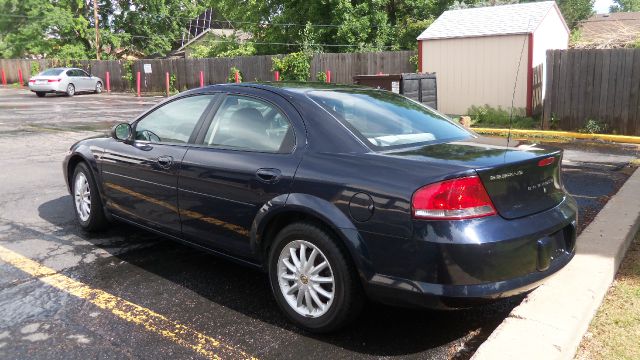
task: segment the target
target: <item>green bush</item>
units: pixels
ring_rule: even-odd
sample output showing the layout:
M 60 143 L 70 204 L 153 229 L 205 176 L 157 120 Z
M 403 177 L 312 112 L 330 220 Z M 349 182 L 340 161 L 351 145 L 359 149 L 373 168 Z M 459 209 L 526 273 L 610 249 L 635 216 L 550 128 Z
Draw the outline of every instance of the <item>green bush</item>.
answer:
M 227 80 L 228 83 L 235 83 L 235 74 L 238 73 L 238 77 L 240 82 L 242 82 L 244 77 L 243 74 L 237 67 L 234 66 L 230 69 L 229 74 Z
M 272 71 L 280 71 L 280 80 L 306 81 L 310 78 L 310 56 L 303 52 L 297 52 L 286 55 L 281 59 L 275 57 L 272 58 L 273 64 Z
M 606 134 L 610 132 L 610 130 L 608 124 L 604 122 L 597 120 L 592 119 L 588 119 L 586 123 L 585 124 L 584 128 L 578 130 L 582 133 L 597 134 Z
M 31 64 L 31 76 L 34 76 L 40 73 L 40 66 L 39 62 L 35 61 L 32 61 Z
M 412 55 L 409 59 L 410 64 L 412 64 L 414 68 L 416 73 L 419 71 L 418 56 L 418 54 L 414 54 L 416 55 Z
M 327 74 L 324 72 L 317 72 L 316 75 L 316 81 L 321 82 L 326 82 L 327 80 Z
M 521 129 L 532 129 L 539 128 L 539 121 L 530 117 L 523 116 L 518 114 L 523 112 L 522 109 L 514 109 L 514 113 L 510 122 L 510 111 L 505 110 L 500 107 L 494 108 L 488 105 L 483 106 L 471 106 L 467 112 L 472 120 L 472 126 L 479 127 L 508 128 L 511 122 L 512 128 Z

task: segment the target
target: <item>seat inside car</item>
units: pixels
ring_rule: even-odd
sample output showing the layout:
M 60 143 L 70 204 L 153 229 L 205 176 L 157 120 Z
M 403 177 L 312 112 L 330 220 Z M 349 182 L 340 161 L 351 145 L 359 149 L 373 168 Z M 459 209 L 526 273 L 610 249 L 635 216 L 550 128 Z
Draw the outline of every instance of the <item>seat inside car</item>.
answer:
M 235 147 L 251 148 L 256 149 L 264 149 L 267 138 L 267 129 L 269 125 L 264 119 L 262 115 L 256 108 L 246 107 L 237 110 L 227 119 L 227 124 L 221 125 L 221 129 L 215 135 L 213 143 L 217 144 Z

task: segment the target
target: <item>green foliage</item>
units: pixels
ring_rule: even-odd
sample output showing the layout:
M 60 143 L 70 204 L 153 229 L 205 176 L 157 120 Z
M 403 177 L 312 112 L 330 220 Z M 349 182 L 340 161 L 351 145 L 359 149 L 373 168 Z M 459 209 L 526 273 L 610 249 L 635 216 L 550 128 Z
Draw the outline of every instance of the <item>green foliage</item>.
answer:
M 238 74 L 239 83 L 240 82 L 242 82 L 244 77 L 242 72 L 235 66 L 234 66 L 230 69 L 229 74 L 227 80 L 228 83 L 235 83 L 236 81 L 235 77 L 237 72 Z
M 134 62 L 131 60 L 125 60 L 127 61 L 123 61 L 122 68 L 123 66 L 124 72 L 122 75 L 122 79 L 128 82 L 130 86 L 131 90 L 135 88 L 135 85 L 133 73 L 133 66 Z
M 414 54 L 416 55 L 412 55 L 409 59 L 409 61 L 413 66 L 415 70 L 415 72 L 418 72 L 419 68 L 418 59 L 419 61 L 418 54 Z
M 213 37 L 209 39 L 206 39 L 199 44 L 192 46 L 189 52 L 188 56 L 194 58 L 214 58 L 247 56 L 251 56 L 256 53 L 255 46 L 251 43 L 242 43 L 235 41 L 235 37 Z
M 176 86 L 176 76 L 175 74 L 171 74 L 169 80 L 169 90 L 170 94 L 175 94 L 179 92 L 179 91 Z
M 272 71 L 280 71 L 280 80 L 306 81 L 310 78 L 310 56 L 303 52 L 296 52 L 287 55 L 280 59 L 275 57 L 272 59 L 273 63 Z
M 610 133 L 610 130 L 608 124 L 604 122 L 597 120 L 592 119 L 588 119 L 586 123 L 585 124 L 584 128 L 583 128 L 578 131 L 582 133 L 597 134 L 605 134 Z
M 575 44 L 580 42 L 582 36 L 582 32 L 580 28 L 575 28 L 571 30 L 570 34 L 569 43 L 571 44 Z
M 434 18 L 425 19 L 421 20 L 412 18 L 406 18 L 395 27 L 394 36 L 392 43 L 392 49 L 397 50 L 413 50 L 417 49 L 417 38 L 423 31 L 429 27 L 434 20 Z
M 566 22 L 570 29 L 574 29 L 578 25 L 579 21 L 584 20 L 588 18 L 593 15 L 593 10 L 594 0 L 557 0 L 557 3 L 564 17 Z
M 326 73 L 321 71 L 316 73 L 316 81 L 321 82 L 326 82 L 327 80 L 327 75 Z
M 39 62 L 35 61 L 32 61 L 30 65 L 31 65 L 30 68 L 31 76 L 34 76 L 40 73 L 40 66 Z
M 510 112 L 501 108 L 502 107 L 494 108 L 488 105 L 482 106 L 471 106 L 467 112 L 472 119 L 472 126 L 479 127 L 508 128 L 511 121 L 512 128 L 519 129 L 534 129 L 539 127 L 539 121 L 532 118 L 516 114 L 522 113 L 522 110 L 516 110 L 510 121 Z
M 640 11 L 640 0 L 614 0 L 613 2 L 614 4 L 610 7 L 610 11 L 613 12 L 636 12 Z

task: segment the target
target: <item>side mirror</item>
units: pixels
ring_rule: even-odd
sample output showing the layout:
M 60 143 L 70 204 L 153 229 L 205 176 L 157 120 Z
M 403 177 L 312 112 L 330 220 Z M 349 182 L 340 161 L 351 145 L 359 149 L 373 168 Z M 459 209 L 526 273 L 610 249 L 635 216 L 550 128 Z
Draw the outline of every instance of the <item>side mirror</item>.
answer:
M 131 140 L 132 132 L 132 128 L 130 124 L 128 123 L 119 123 L 112 128 L 111 132 L 111 136 L 115 139 L 119 141 L 129 141 Z

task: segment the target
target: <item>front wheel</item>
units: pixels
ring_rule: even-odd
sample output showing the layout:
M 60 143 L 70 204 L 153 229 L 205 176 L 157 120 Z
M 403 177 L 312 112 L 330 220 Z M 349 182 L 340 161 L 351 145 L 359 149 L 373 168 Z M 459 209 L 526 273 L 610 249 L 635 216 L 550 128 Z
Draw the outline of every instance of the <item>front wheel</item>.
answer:
M 98 81 L 96 84 L 95 91 L 96 94 L 98 94 L 102 92 L 102 83 Z
M 36 92 L 37 97 L 40 97 L 41 98 L 46 96 L 46 93 L 44 92 Z
M 286 227 L 278 234 L 270 251 L 269 274 L 272 290 L 280 307 L 289 318 L 300 327 L 313 332 L 322 333 L 335 330 L 349 323 L 358 315 L 362 307 L 362 292 L 357 274 L 346 252 L 329 232 L 312 223 L 295 223 Z
M 75 86 L 72 84 L 68 84 L 65 94 L 70 97 L 74 96 L 75 92 Z
M 87 231 L 95 231 L 103 229 L 107 223 L 104 212 L 101 199 L 99 194 L 92 174 L 88 167 L 85 163 L 79 163 L 76 167 L 74 172 L 72 186 L 72 192 L 76 217 L 82 228 Z

